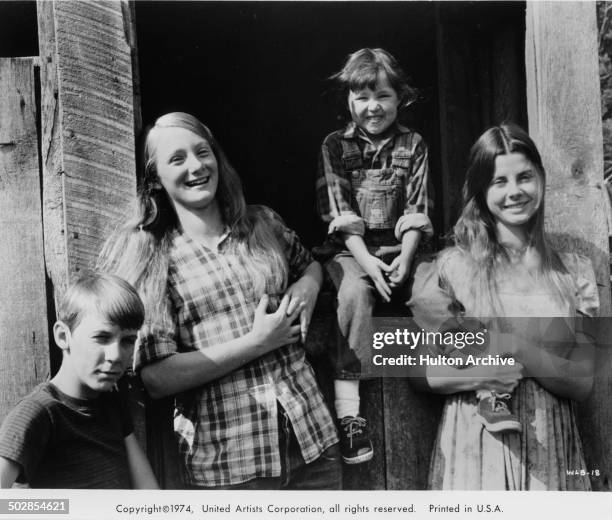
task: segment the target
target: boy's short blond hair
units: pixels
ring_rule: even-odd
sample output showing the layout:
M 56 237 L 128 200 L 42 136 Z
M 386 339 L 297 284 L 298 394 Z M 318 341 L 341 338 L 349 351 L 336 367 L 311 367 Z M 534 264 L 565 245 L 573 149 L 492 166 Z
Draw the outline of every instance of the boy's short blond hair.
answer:
M 133 286 L 121 278 L 110 274 L 94 272 L 81 277 L 69 287 L 60 302 L 58 312 L 58 320 L 63 321 L 72 332 L 78 325 L 87 312 L 94 311 L 104 316 L 112 323 L 123 329 L 140 329 L 144 321 L 145 312 L 143 303 Z

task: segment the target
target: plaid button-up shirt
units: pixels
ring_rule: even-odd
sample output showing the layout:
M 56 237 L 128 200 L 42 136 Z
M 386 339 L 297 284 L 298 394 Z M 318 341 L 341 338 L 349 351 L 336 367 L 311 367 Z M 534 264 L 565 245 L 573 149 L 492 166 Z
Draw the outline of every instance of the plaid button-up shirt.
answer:
M 326 137 L 321 148 L 316 189 L 318 211 L 323 220 L 330 223 L 329 233 L 337 232 L 364 235 L 367 243 L 368 231 L 394 230 L 397 241 L 401 240 L 401 234 L 409 229 L 418 229 L 430 235 L 434 232 L 427 214 L 434 204 L 428 195 L 431 191 L 428 176 L 428 154 L 426 145 L 420 135 L 399 124 L 395 123 L 389 136 L 377 146 L 369 138 L 355 123 L 351 122 L 345 129 L 334 132 Z
M 314 460 L 327 448 L 337 442 L 336 430 L 316 383 L 312 368 L 305 359 L 303 348 L 298 344 L 290 344 L 268 353 L 219 379 L 175 396 L 174 430 L 178 438 L 185 482 L 198 486 L 232 485 L 260 477 L 278 477 L 281 473 L 278 434 L 277 402 L 283 407 L 290 419 L 304 459 L 308 463 Z M 168 299 L 170 330 L 158 331 L 142 329 L 134 363 L 139 367 L 177 353 L 198 350 L 204 355 L 208 346 L 227 342 L 245 335 L 251 330 L 255 311 L 261 296 L 253 290 L 252 283 L 238 259 L 225 253 L 229 237 L 223 237 L 216 250 L 209 249 L 197 243 L 184 233 L 175 232 L 170 253 L 168 284 Z M 310 253 L 302 246 L 297 235 L 286 227 L 278 215 L 266 208 L 261 208 L 271 224 L 288 260 L 291 281 L 299 278 L 312 260 Z

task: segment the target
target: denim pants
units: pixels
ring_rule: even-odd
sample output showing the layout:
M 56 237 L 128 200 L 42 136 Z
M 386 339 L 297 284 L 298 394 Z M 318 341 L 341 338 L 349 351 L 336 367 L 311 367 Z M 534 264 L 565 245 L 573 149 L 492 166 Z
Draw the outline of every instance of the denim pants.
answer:
M 242 483 L 233 485 L 209 487 L 194 487 L 193 489 L 245 490 L 338 490 L 342 489 L 342 468 L 339 444 L 335 444 L 328 448 L 315 460 L 307 464 L 302 457 L 299 445 L 288 416 L 279 405 L 278 409 L 279 427 L 279 445 L 281 460 L 281 477 L 266 477 L 258 478 Z
M 372 337 L 374 331 L 373 314 L 376 303 L 380 297 L 371 279 L 350 253 L 340 253 L 326 264 L 327 271 L 337 291 L 337 336 L 331 349 L 330 356 L 336 379 L 352 380 L 369 377 L 372 353 Z M 410 293 L 410 285 L 408 281 L 404 286 L 396 290 L 392 298 L 404 305 L 408 302 Z M 410 315 L 408 308 L 406 308 L 406 316 Z M 383 257 L 383 261 L 391 261 Z

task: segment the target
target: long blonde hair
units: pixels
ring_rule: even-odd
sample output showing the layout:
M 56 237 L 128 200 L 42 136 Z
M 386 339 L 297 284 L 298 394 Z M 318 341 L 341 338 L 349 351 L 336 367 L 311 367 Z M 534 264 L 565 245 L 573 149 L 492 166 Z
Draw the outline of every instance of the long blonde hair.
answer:
M 549 244 L 544 229 L 544 194 L 545 172 L 540 155 L 535 144 L 524 130 L 515 125 L 502 125 L 490 128 L 484 132 L 472 147 L 463 191 L 464 205 L 461 215 L 454 228 L 454 238 L 456 246 L 463 252 L 469 272 L 472 294 L 479 315 L 492 314 L 502 317 L 503 311 L 498 297 L 497 276 L 498 270 L 510 261 L 509 252 L 498 240 L 494 217 L 486 204 L 486 192 L 495 172 L 495 161 L 498 156 L 514 153 L 521 153 L 533 165 L 542 181 L 542 199 L 536 212 L 526 224 L 528 239 L 528 250 L 535 252 L 537 270 L 551 290 L 558 303 L 573 303 L 575 290 L 567 269 L 557 252 Z
M 174 233 L 180 229 L 180 223 L 170 198 L 160 184 L 156 169 L 155 134 L 160 128 L 183 128 L 208 141 L 218 163 L 219 182 L 215 196 L 225 225 L 230 229 L 226 252 L 238 257 L 240 264 L 246 269 L 256 294 L 284 292 L 288 276 L 287 260 L 264 212 L 255 207 L 248 207 L 244 199 L 241 181 L 209 129 L 193 116 L 182 112 L 173 112 L 161 116 L 147 132 L 145 141 L 142 178 L 138 189 L 137 206 L 131 219 L 107 240 L 99 257 L 98 269 L 111 272 L 125 279 L 137 289 L 145 304 L 147 322 L 162 326 L 165 312 L 168 270 L 168 257 Z

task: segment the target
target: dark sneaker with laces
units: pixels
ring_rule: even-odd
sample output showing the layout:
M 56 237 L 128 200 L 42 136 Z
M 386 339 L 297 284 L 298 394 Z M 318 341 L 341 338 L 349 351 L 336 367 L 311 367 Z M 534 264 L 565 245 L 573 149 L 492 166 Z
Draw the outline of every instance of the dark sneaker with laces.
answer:
M 373 447 L 368 432 L 366 419 L 359 416 L 347 416 L 337 420 L 337 423 L 340 436 L 340 447 L 344 462 L 347 464 L 358 464 L 366 462 L 372 459 L 373 455 Z
M 497 394 L 493 391 L 491 396 L 480 399 L 478 406 L 478 412 L 477 417 L 484 426 L 485 429 L 490 432 L 507 432 L 512 431 L 521 432 L 521 424 L 517 416 L 511 413 L 509 406 L 509 402 L 511 398 L 511 394 Z

